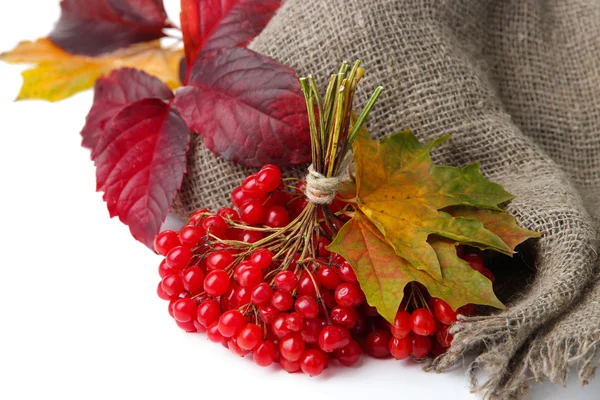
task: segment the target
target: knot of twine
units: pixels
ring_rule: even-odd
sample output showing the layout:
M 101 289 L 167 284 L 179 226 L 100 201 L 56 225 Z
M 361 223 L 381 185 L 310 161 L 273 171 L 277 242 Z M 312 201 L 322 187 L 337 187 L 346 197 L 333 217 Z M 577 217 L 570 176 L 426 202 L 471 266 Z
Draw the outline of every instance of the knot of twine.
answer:
M 351 163 L 353 159 L 351 153 L 348 153 L 341 163 L 338 175 L 333 177 L 327 177 L 315 170 L 312 164 L 308 167 L 308 173 L 306 176 L 306 185 L 305 194 L 311 203 L 324 205 L 332 203 L 341 185 L 344 183 L 352 180 Z

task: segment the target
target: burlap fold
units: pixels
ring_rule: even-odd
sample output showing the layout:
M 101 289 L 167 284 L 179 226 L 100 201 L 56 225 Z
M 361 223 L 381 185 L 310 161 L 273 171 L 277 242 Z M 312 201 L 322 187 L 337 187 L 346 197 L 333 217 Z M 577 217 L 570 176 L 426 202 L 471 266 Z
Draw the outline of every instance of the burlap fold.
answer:
M 576 365 L 583 381 L 589 380 L 595 369 L 593 358 L 598 349 L 600 324 L 598 307 L 599 285 L 592 283 L 597 272 L 598 224 L 593 217 L 600 217 L 600 1 L 474 0 L 439 1 L 433 0 L 289 0 L 250 47 L 295 68 L 302 75 L 313 74 L 323 85 L 342 60 L 362 59 L 368 71 L 356 104 L 363 104 L 377 84 L 386 86 L 369 122 L 369 130 L 378 138 L 411 127 L 422 141 L 451 133 L 452 141 L 436 149 L 433 158 L 438 163 L 459 166 L 479 160 L 483 173 L 517 196 L 508 209 L 524 227 L 545 233 L 535 246 L 535 276 L 531 284 L 509 302 L 509 310 L 489 316 L 466 319 L 455 326 L 456 334 L 451 350 L 431 366 L 439 372 L 452 366 L 468 350 L 475 349 L 480 353 L 471 369 L 482 367 L 490 371 L 489 380 L 478 386 L 491 398 L 521 398 L 532 379 L 563 381 L 570 363 Z M 177 209 L 182 214 L 201 206 L 218 207 L 229 202 L 228 194 L 248 172 L 217 159 L 196 139 Z

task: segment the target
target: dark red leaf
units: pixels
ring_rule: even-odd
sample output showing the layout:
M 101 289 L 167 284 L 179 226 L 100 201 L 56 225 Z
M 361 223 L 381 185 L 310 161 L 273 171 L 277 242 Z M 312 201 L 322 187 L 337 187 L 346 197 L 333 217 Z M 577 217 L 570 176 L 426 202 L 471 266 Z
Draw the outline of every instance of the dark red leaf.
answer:
M 112 51 L 135 43 L 153 40 L 163 37 L 163 28 L 170 27 L 162 0 L 61 0 L 61 16 L 50 36 L 51 40 L 69 53 L 93 56 Z
M 189 65 L 193 64 L 198 54 L 202 52 L 206 53 L 227 47 L 246 46 L 255 36 L 259 34 L 282 4 L 282 0 L 181 0 L 181 27 L 183 35 L 187 60 Z
M 162 81 L 139 70 L 128 68 L 111 71 L 109 76 L 99 78 L 96 82 L 93 104 L 86 118 L 86 123 L 81 132 L 83 146 L 93 150 L 106 125 L 125 105 L 144 98 L 160 98 L 166 100 L 173 98 L 173 93 Z
M 213 152 L 227 160 L 248 166 L 259 166 L 269 163 L 281 165 L 290 165 L 309 161 L 311 155 L 307 113 L 304 97 L 294 71 L 272 59 L 244 48 L 223 49 L 209 56 L 198 58 L 191 71 L 188 86 L 178 89 L 173 102 L 192 131 L 198 132 L 204 139 L 205 145 Z
M 105 192 L 103 197 L 107 204 L 111 217 L 118 216 L 122 222 L 128 225 L 133 236 L 151 248 L 153 240 L 163 222 L 181 184 L 186 168 L 186 153 L 189 147 L 190 133 L 188 128 L 169 102 L 157 98 L 140 100 L 125 107 L 112 119 L 98 143 L 94 155 L 96 167 L 97 189 Z

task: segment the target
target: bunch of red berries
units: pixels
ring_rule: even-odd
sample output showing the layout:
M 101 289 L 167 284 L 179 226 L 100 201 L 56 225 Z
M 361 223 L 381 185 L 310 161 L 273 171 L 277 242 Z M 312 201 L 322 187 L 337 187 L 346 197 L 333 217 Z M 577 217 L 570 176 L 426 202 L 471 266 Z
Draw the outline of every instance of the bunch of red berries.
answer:
M 180 232 L 164 231 L 155 240 L 156 251 L 165 257 L 158 268 L 162 280 L 156 289 L 160 298 L 170 301 L 169 312 L 181 328 L 189 332 L 205 332 L 210 340 L 222 344 L 242 357 L 252 352 L 256 365 L 267 366 L 276 362 L 289 372 L 302 371 L 312 376 L 320 374 L 332 358 L 345 366 L 354 365 L 360 358 L 363 348 L 373 357 L 418 358 L 441 354 L 452 342 L 447 327 L 456 320 L 457 313 L 472 315 L 475 309 L 470 305 L 454 312 L 443 300 L 431 298 L 427 302 L 425 289 L 416 284 L 408 285 L 406 298 L 392 326 L 367 304 L 352 267 L 340 255 L 327 251 L 326 223 L 308 213 L 310 205 L 304 195 L 303 182 L 288 186 L 276 166 L 268 165 L 249 177 L 230 194 L 237 209 L 223 207 L 214 214 L 205 209 L 196 210 Z M 314 215 L 332 214 L 336 220 L 327 226 L 335 228 L 346 220 L 344 203 L 338 200 Z M 474 268 L 487 273 L 480 254 L 472 253 L 464 256 Z M 306 231 L 306 225 L 314 219 L 316 227 Z

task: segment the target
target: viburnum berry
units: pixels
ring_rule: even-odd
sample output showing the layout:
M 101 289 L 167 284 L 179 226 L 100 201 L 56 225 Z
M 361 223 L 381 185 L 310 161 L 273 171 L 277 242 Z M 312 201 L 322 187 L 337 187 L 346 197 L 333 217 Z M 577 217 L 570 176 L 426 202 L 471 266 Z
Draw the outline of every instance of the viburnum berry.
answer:
M 244 179 L 242 183 L 241 187 L 246 196 L 250 198 L 257 199 L 261 199 L 266 198 L 266 195 L 268 192 L 260 188 L 256 185 L 257 181 L 256 180 L 257 174 L 252 174 Z
M 362 304 L 364 300 L 364 295 L 358 286 L 350 283 L 341 283 L 335 290 L 335 300 L 339 305 L 351 307 L 350 306 L 356 307 Z
M 218 238 L 224 238 L 227 230 L 227 224 L 224 219 L 217 215 L 213 215 L 215 216 L 210 216 L 204 219 L 201 224 L 202 228 L 209 234 L 214 236 Z
M 247 355 L 247 354 L 251 351 L 242 349 L 239 345 L 236 338 L 229 338 L 227 342 L 227 347 L 235 354 L 241 357 L 243 357 Z
M 329 309 L 333 309 L 337 304 L 335 300 L 334 294 L 331 290 L 323 289 L 320 292 L 322 301 Z
M 474 304 L 468 304 L 466 305 L 461 307 L 457 309 L 457 315 L 462 315 L 467 317 L 471 317 L 475 315 L 476 315 L 476 308 Z
M 322 350 L 326 352 L 332 352 L 343 346 L 344 335 L 339 326 L 330 325 L 323 328 L 320 333 L 318 341 L 319 347 Z
M 256 286 L 253 290 L 251 294 L 251 301 L 256 305 L 264 305 L 269 303 L 272 295 L 274 292 L 272 288 L 264 281 Z
M 287 210 L 283 206 L 279 205 L 274 205 L 267 209 L 264 222 L 268 226 L 274 228 L 278 228 L 285 227 L 289 222 L 289 215 Z
M 313 319 L 317 317 L 319 312 L 319 306 L 315 298 L 308 296 L 302 296 L 297 298 L 294 305 L 295 309 L 302 318 L 307 319 Z
M 289 373 L 294 373 L 300 371 L 301 369 L 300 361 L 290 361 L 284 358 L 283 357 L 280 361 L 281 367 Z
M 328 355 L 322 351 L 318 349 L 310 349 L 305 351 L 301 358 L 300 363 L 302 371 L 310 376 L 316 376 L 322 373 L 322 372 L 328 365 Z
M 264 236 L 262 232 L 258 231 L 250 230 L 242 230 L 237 240 L 251 244 L 252 243 L 258 242 L 259 240 L 263 239 Z
M 154 240 L 154 245 L 155 251 L 161 255 L 165 256 L 171 249 L 177 246 L 181 245 L 178 236 L 177 232 L 170 230 L 165 230 L 157 235 Z
M 166 258 L 167 263 L 174 269 L 179 270 L 183 269 L 187 265 L 191 259 L 193 255 L 192 251 L 189 248 L 181 246 L 174 247 L 167 253 Z
M 249 261 L 255 266 L 262 270 L 266 270 L 270 266 L 273 259 L 274 254 L 270 250 L 262 248 L 263 249 L 258 249 L 253 252 L 250 256 Z
M 273 318 L 271 327 L 274 335 L 279 338 L 283 338 L 292 332 L 287 326 L 286 321 L 287 314 L 281 314 L 277 315 Z
M 303 327 L 303 320 L 299 313 L 295 312 L 290 312 L 292 313 L 287 314 L 285 318 L 285 323 L 287 328 L 292 331 L 297 332 L 301 331 Z
M 234 221 L 238 221 L 239 219 L 239 214 L 235 209 L 227 207 L 222 207 L 224 208 L 220 208 L 217 212 L 216 215 L 220 217 L 226 221 L 229 220 Z
M 317 288 L 314 286 L 319 284 L 315 281 L 307 271 L 303 271 L 300 276 L 298 280 L 297 288 L 296 292 L 298 296 L 305 296 L 316 297 L 317 293 Z
M 324 320 L 318 319 L 303 319 L 303 326 L 300 332 L 302 337 L 307 344 L 314 344 L 318 342 L 319 337 L 320 333 L 323 328 L 324 324 Z
M 224 311 L 230 310 L 238 307 L 239 306 L 237 302 L 235 285 L 230 284 L 228 288 L 223 295 L 220 296 L 221 309 Z
M 308 199 L 305 197 L 299 197 L 290 202 L 288 206 L 289 214 L 291 220 L 293 220 L 299 216 L 306 207 L 308 204 Z
M 301 357 L 304 352 L 305 348 L 305 343 L 300 334 L 296 332 L 288 334 L 280 340 L 279 347 L 280 353 L 282 357 L 289 361 L 298 361 Z
M 436 338 L 439 343 L 442 347 L 446 348 L 450 347 L 453 337 L 448 331 L 449 327 L 447 326 L 443 326 L 436 334 Z
M 243 203 L 243 204 L 240 208 L 240 217 L 242 221 L 250 225 L 260 225 L 264 221 L 265 215 L 265 211 L 260 200 L 251 199 Z
M 217 301 L 213 300 L 207 300 L 197 306 L 196 318 L 199 323 L 203 326 L 208 328 L 213 322 L 217 321 L 221 315 L 221 309 L 220 305 Z
M 318 239 L 317 246 L 317 253 L 318 257 L 329 257 L 331 253 L 326 248 L 331 242 L 326 238 L 322 236 Z
M 355 341 L 351 340 L 346 346 L 335 350 L 334 357 L 343 365 L 347 366 L 351 366 L 357 363 L 361 356 L 361 349 L 359 344 Z
M 219 269 L 222 270 L 228 268 L 234 261 L 234 256 L 230 251 L 226 250 L 217 250 L 208 254 L 206 258 L 206 264 L 207 268 L 211 270 L 215 270 Z
M 249 288 L 240 286 L 235 286 L 235 299 L 238 305 L 239 306 L 246 305 L 250 303 L 251 301 L 251 291 Z
M 277 289 L 282 292 L 289 292 L 293 290 L 297 287 L 297 283 L 298 281 L 296 276 L 292 271 L 286 270 L 288 271 L 282 271 L 277 273 L 274 278 L 274 283 Z
M 205 276 L 204 271 L 200 268 L 196 266 L 191 266 L 183 271 L 182 278 L 183 284 L 185 290 L 191 293 L 197 293 L 203 288 L 203 284 Z
M 424 308 L 420 308 L 415 310 L 414 310 L 411 316 L 412 320 L 412 330 L 415 334 L 419 335 L 424 336 L 432 335 L 435 331 L 435 321 L 430 311 Z
M 392 337 L 389 343 L 389 351 L 392 356 L 397 360 L 401 360 L 405 359 L 409 357 L 412 351 L 412 342 L 411 338 L 408 334 L 406 337 L 400 338 L 396 337 Z
M 261 341 L 256 347 L 253 352 L 253 356 L 254 362 L 258 365 L 262 367 L 266 367 L 272 364 L 275 360 L 275 351 L 276 353 L 275 347 L 271 341 Z
M 358 280 L 354 271 L 350 265 L 346 260 L 339 265 L 338 270 L 339 277 L 344 281 L 350 283 L 357 285 L 358 284 Z
M 176 272 L 178 271 L 174 269 L 170 266 L 168 264 L 164 258 L 159 265 L 158 271 L 161 278 L 163 278 L 168 275 Z
M 162 282 L 159 282 L 157 286 L 157 294 L 160 299 L 165 300 L 170 300 L 171 298 L 162 288 Z
M 263 334 L 262 330 L 255 324 L 248 323 L 240 330 L 237 335 L 237 343 L 240 348 L 244 350 L 253 350 L 261 341 Z
M 282 174 L 280 169 L 276 165 L 269 164 L 262 167 L 260 171 L 256 175 L 255 184 L 257 188 L 264 192 L 271 192 L 277 189 L 281 181 Z
M 355 308 L 351 307 L 343 306 L 335 306 L 331 311 L 330 317 L 333 323 L 340 326 L 344 327 L 348 329 L 352 329 L 358 323 L 359 317 L 358 313 Z
M 200 226 L 191 225 L 187 225 L 182 227 L 178 235 L 180 241 L 182 245 L 189 248 L 193 248 L 198 245 L 200 241 L 207 232 Z
M 177 321 L 184 322 L 188 322 L 194 320 L 196 316 L 196 304 L 192 299 L 188 298 L 181 298 L 174 303 L 173 307 L 173 311 L 174 317 Z
M 176 323 L 178 327 L 186 332 L 191 333 L 197 332 L 197 330 L 195 326 L 193 321 L 189 321 L 185 322 L 177 320 L 175 320 Z
M 172 274 L 166 276 L 161 282 L 161 288 L 168 296 L 173 297 L 178 296 L 184 291 L 184 287 L 182 279 L 181 274 L 176 273 Z
M 211 341 L 215 343 L 222 343 L 227 339 L 219 332 L 218 325 L 218 321 L 215 321 L 209 325 L 206 330 L 207 338 Z
M 246 323 L 246 318 L 237 310 L 228 310 L 221 315 L 219 319 L 219 331 L 225 338 L 230 338 L 236 335 Z
M 242 269 L 239 274 L 236 275 L 236 280 L 240 286 L 250 289 L 254 289 L 258 284 L 262 282 L 263 276 L 262 272 L 261 272 L 260 268 L 251 265 L 247 267 Z
M 389 343 L 391 339 L 389 332 L 383 329 L 375 329 L 367 336 L 366 343 L 366 349 L 367 353 L 373 357 L 378 358 L 383 358 L 387 357 L 390 353 L 389 347 Z
M 204 281 L 204 289 L 207 294 L 211 296 L 221 296 L 226 292 L 230 285 L 230 281 L 229 277 L 225 271 L 221 270 L 215 270 L 208 273 Z
M 317 278 L 320 285 L 328 289 L 335 290 L 340 283 L 342 282 L 338 272 L 337 268 L 323 265 L 321 265 L 317 272 Z
M 240 208 L 242 205 L 248 198 L 244 192 L 241 187 L 236 187 L 232 192 L 231 195 L 232 204 L 233 203 L 235 207 Z
M 390 330 L 393 336 L 400 339 L 407 337 L 412 330 L 413 324 L 411 314 L 403 310 L 397 312 L 394 320 L 394 324 L 390 326 Z
M 440 299 L 436 299 L 433 303 L 433 309 L 435 316 L 442 324 L 446 325 L 450 325 L 456 321 L 457 314 L 444 300 Z
M 263 322 L 267 324 L 271 324 L 275 318 L 279 313 L 280 312 L 269 304 L 264 304 L 266 305 L 261 305 L 258 310 L 260 318 Z
M 271 305 L 276 309 L 280 311 L 286 311 L 290 309 L 293 305 L 293 298 L 289 291 L 283 292 L 278 290 L 273 293 L 271 297 Z
M 425 358 L 430 352 L 432 347 L 432 343 L 430 337 L 416 334 L 411 334 L 410 336 L 412 343 L 412 353 L 413 357 L 418 358 Z
M 485 267 L 484 260 L 481 254 L 475 253 L 469 253 L 471 254 L 466 254 L 461 257 L 464 260 L 471 266 L 471 268 L 479 272 L 483 272 L 482 271 Z

